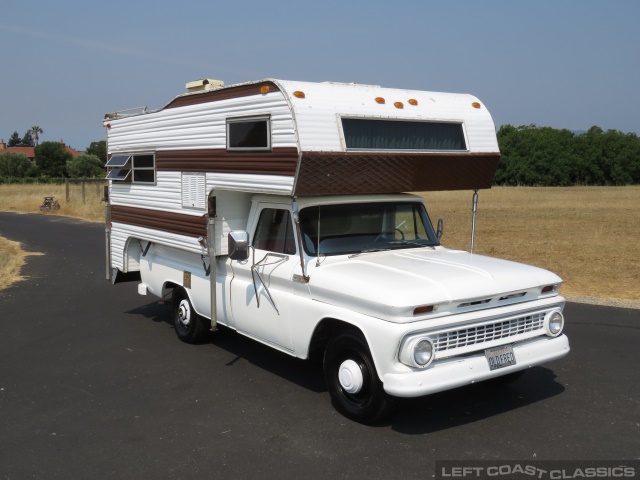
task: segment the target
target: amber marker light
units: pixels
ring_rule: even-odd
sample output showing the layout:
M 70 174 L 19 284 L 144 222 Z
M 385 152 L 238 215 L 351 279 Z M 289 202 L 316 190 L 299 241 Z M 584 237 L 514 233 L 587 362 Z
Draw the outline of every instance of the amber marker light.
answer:
M 481 104 L 478 102 L 474 102 L 473 101 L 472 106 L 477 109 L 481 108 Z
M 436 309 L 436 305 L 427 305 L 425 306 L 420 306 L 415 308 L 413 312 L 413 315 L 418 315 L 432 312 Z
M 265 94 L 269 92 L 269 86 L 267 85 L 263 85 L 265 86 L 261 86 L 260 90 L 262 94 Z
M 408 102 L 410 105 L 414 105 L 414 106 L 418 105 L 418 101 L 415 99 L 409 99 Z
M 401 102 L 395 102 L 394 105 L 396 108 L 402 109 L 404 106 L 405 105 Z
M 385 99 L 382 97 L 376 97 L 375 100 L 378 104 L 383 104 L 385 103 Z
M 301 91 L 294 91 L 293 94 L 295 97 L 300 98 L 305 98 L 305 93 Z

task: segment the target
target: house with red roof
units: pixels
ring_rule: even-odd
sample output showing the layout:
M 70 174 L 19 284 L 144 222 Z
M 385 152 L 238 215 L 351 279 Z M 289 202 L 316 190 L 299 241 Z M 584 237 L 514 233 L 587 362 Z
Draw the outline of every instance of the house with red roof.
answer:
M 9 152 L 22 154 L 27 156 L 31 161 L 35 160 L 35 147 L 26 147 L 20 146 L 12 147 L 8 147 L 4 140 L 0 140 L 0 154 Z M 65 150 L 72 155 L 73 159 L 82 153 L 70 147 L 65 145 Z M 60 143 L 65 144 L 61 138 Z

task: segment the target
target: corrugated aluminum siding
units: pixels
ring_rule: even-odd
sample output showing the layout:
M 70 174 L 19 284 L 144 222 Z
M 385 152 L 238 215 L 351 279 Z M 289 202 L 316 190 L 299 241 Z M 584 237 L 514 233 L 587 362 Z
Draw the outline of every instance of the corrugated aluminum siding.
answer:
M 291 111 L 282 92 L 273 91 L 267 94 L 242 97 L 165 109 L 156 112 L 111 120 L 108 122 L 111 126 L 108 132 L 108 141 L 109 153 L 145 151 L 226 148 L 226 119 L 247 116 L 271 115 L 272 148 L 297 147 Z
M 340 116 L 385 119 L 463 122 L 470 153 L 495 153 L 499 152 L 495 132 L 495 126 L 490 114 L 483 104 L 478 110 L 471 105 L 479 100 L 473 95 L 384 88 L 372 86 L 312 83 L 308 82 L 275 81 L 289 96 L 294 112 L 297 124 L 301 152 L 328 151 L 338 152 L 345 151 L 342 139 Z M 304 91 L 305 98 L 298 98 L 293 95 L 293 91 Z M 385 99 L 385 104 L 380 104 L 374 100 L 377 96 Z M 407 103 L 410 98 L 419 101 L 417 106 Z M 394 102 L 403 102 L 404 108 L 398 108 L 394 106 Z

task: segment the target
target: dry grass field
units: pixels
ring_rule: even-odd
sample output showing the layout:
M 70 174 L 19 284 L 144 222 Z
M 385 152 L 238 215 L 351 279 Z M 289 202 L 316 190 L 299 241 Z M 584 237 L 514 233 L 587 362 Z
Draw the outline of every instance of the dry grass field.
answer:
M 85 187 L 85 201 L 83 202 L 81 185 L 70 184 L 69 203 L 65 201 L 66 196 L 65 185 L 43 185 L 0 185 L 0 211 L 9 212 L 40 213 L 40 207 L 45 196 L 52 196 L 59 201 L 61 209 L 46 213 L 73 217 L 91 221 L 104 221 L 104 206 L 101 202 L 103 192 L 101 186 L 89 183 Z
M 499 257 L 546 268 L 559 274 L 565 281 L 561 291 L 565 296 L 603 298 L 640 304 L 640 186 L 628 187 L 573 187 L 565 188 L 501 187 L 480 191 L 476 226 L 475 253 Z M 65 186 L 0 185 L 0 211 L 37 212 L 45 194 L 60 199 L 61 209 L 48 214 L 73 216 L 91 221 L 102 221 L 105 212 L 95 185 L 87 187 L 85 205 L 78 191 L 72 192 L 69 204 L 65 203 Z M 423 194 L 434 225 L 441 216 L 444 220 L 445 232 L 441 242 L 447 247 L 466 250 L 470 248 L 472 192 L 436 192 Z M 6 251 L 0 248 L 0 270 L 7 262 Z
M 560 275 L 565 282 L 560 292 L 566 296 L 604 298 L 640 302 L 640 186 L 627 187 L 570 187 L 566 188 L 526 187 L 501 187 L 480 191 L 476 224 L 475 253 L 499 257 L 546 268 Z M 439 217 L 444 217 L 445 232 L 441 242 L 447 247 L 470 250 L 472 207 L 472 192 L 435 192 L 423 194 L 434 225 Z

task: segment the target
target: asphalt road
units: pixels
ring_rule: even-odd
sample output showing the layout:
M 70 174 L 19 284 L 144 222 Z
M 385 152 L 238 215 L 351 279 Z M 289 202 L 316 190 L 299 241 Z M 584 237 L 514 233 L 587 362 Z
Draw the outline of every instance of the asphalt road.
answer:
M 510 387 L 498 388 L 479 384 L 419 399 L 403 400 L 394 416 L 381 425 L 370 427 L 348 421 L 333 410 L 316 365 L 294 359 L 224 329 L 207 344 L 194 346 L 179 342 L 169 321 L 169 310 L 154 297 L 138 296 L 135 282 L 112 286 L 105 280 L 103 226 L 54 216 L 0 213 L 0 235 L 21 242 L 26 250 L 46 254 L 29 257 L 25 270 L 28 280 L 0 293 L 0 479 L 41 479 L 286 478 L 432 478 L 435 460 L 583 460 L 587 459 L 630 460 L 640 458 L 640 310 L 568 304 L 565 311 L 572 352 L 567 358 L 532 370 Z

